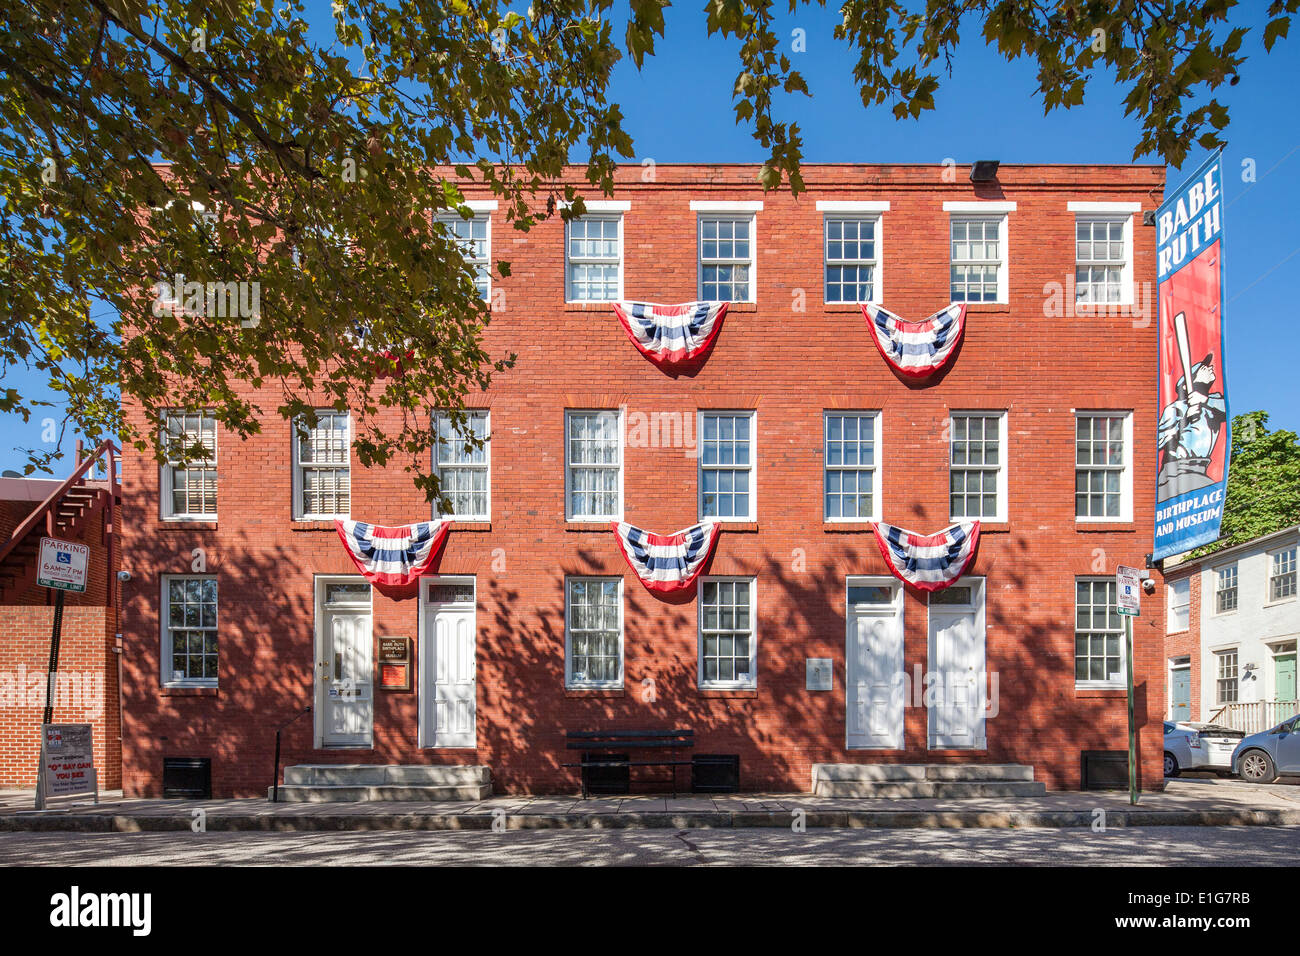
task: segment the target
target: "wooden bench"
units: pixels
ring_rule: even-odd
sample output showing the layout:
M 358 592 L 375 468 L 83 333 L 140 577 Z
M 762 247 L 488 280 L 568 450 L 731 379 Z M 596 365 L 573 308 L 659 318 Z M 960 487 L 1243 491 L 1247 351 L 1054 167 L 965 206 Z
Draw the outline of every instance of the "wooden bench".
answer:
M 672 792 L 675 799 L 677 791 L 676 777 L 677 767 L 691 765 L 691 760 L 673 759 L 671 751 L 694 747 L 694 729 L 626 730 L 566 732 L 566 749 L 584 752 L 581 763 L 564 763 L 565 767 L 579 768 L 581 772 L 582 798 L 587 798 L 589 791 L 589 770 L 599 768 L 622 768 L 629 771 L 633 767 L 667 768 L 671 775 Z M 659 759 L 645 759 L 649 750 L 669 750 L 669 754 Z M 638 751 L 626 756 L 621 751 Z

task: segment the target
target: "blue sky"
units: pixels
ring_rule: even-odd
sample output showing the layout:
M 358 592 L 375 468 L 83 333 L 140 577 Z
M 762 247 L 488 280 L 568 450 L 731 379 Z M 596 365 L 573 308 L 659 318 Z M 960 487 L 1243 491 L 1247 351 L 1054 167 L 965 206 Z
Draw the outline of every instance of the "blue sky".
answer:
M 949 156 L 964 164 L 976 158 L 995 158 L 1007 163 L 1122 163 L 1131 161 L 1140 125 L 1123 114 L 1121 90 L 1099 75 L 1082 106 L 1044 116 L 1032 62 L 1008 63 L 969 30 L 936 97 L 936 108 L 917 120 L 895 121 L 888 107 L 863 108 L 852 79 L 852 56 L 832 38 L 835 10 L 812 9 L 777 20 L 786 52 L 808 81 L 813 96 L 782 99 L 783 117 L 797 120 L 802 129 L 806 162 L 939 163 Z M 1300 230 L 1292 228 L 1300 210 L 1300 28 L 1265 55 L 1261 42 L 1264 4 L 1247 3 L 1239 16 L 1260 18 L 1242 50 L 1248 57 L 1237 86 L 1219 90 L 1232 115 L 1224 161 L 1229 400 L 1234 413 L 1260 408 L 1270 412 L 1270 427 L 1300 430 L 1300 378 L 1293 369 L 1300 350 L 1300 330 L 1288 285 L 1300 271 Z M 626 60 L 617 71 L 611 98 L 620 103 L 638 156 L 661 162 L 756 162 L 766 158 L 745 127 L 735 126 L 730 92 L 738 69 L 735 43 L 706 35 L 704 14 L 696 3 L 668 10 L 666 37 L 640 73 Z M 0 468 L 22 468 L 19 447 L 40 445 L 40 415 L 27 425 L 15 416 L 2 421 L 6 440 L 0 443 Z M 791 30 L 805 30 L 807 52 L 791 51 Z M 10 375 L 4 383 L 31 390 L 38 384 L 30 376 Z M 1256 182 L 1243 182 L 1240 174 L 1244 160 L 1253 160 Z M 1197 149 L 1182 166 L 1189 173 L 1205 156 Z M 1182 179 L 1180 171 L 1169 170 L 1170 186 Z

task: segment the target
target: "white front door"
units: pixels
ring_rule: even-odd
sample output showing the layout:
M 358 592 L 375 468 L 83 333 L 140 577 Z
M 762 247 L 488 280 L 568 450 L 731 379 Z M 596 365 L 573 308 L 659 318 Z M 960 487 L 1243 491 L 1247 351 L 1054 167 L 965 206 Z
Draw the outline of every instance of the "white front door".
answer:
M 322 743 L 324 747 L 345 747 L 368 746 L 372 744 L 373 712 L 371 615 L 368 609 L 348 608 L 333 608 L 326 606 L 321 631 L 321 656 L 317 668 L 318 707 L 321 715 Z
M 421 746 L 439 748 L 474 748 L 476 744 L 476 607 L 473 579 L 433 578 L 426 584 L 423 635 L 421 643 Z
M 846 746 L 851 749 L 902 749 L 904 736 L 905 678 L 901 587 L 892 579 L 849 579 L 847 590 L 848 640 L 846 658 Z
M 929 749 L 985 749 L 985 710 L 986 704 L 984 579 L 964 577 L 945 590 L 931 593 L 929 600 L 929 673 L 926 680 L 925 697 L 928 709 Z

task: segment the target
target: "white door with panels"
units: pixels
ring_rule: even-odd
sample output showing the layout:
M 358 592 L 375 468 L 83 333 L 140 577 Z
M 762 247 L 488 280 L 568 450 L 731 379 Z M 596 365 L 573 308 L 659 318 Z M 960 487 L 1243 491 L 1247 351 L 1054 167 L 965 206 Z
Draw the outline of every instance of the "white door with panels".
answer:
M 436 578 L 428 579 L 424 587 L 424 619 L 420 654 L 421 746 L 437 748 L 474 748 L 476 744 L 476 607 L 474 578 Z
M 903 636 L 902 588 L 895 579 L 849 578 L 847 587 L 846 712 L 846 744 L 849 749 L 903 749 L 906 689 Z
M 985 657 L 986 634 L 984 581 L 980 578 L 963 577 L 949 588 L 929 594 L 929 673 L 925 693 L 928 709 L 929 749 L 985 749 L 986 668 Z
M 341 579 L 318 583 L 318 612 L 316 677 L 317 727 L 321 747 L 370 747 L 373 742 L 374 697 L 373 692 L 373 648 L 369 585 L 359 579 L 354 581 Z

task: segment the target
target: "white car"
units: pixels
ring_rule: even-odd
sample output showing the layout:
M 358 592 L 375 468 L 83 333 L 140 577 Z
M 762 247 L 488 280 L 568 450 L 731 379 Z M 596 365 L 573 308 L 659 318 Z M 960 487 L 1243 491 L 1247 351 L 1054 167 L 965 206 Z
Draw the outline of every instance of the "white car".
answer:
M 1182 771 L 1207 770 L 1227 775 L 1232 773 L 1232 756 L 1237 745 L 1245 736 L 1244 732 L 1216 725 L 1181 721 L 1177 722 L 1164 721 L 1164 776 L 1177 777 Z

